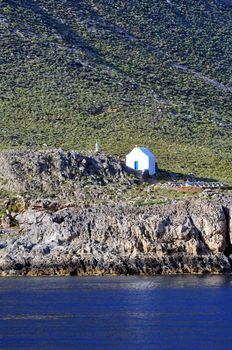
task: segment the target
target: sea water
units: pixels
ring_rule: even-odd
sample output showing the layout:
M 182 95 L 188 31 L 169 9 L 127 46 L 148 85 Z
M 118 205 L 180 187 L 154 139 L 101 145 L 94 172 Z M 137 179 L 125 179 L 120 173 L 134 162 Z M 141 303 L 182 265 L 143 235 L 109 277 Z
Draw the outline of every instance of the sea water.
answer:
M 175 349 L 179 350 L 196 349 L 215 350 L 232 349 L 232 276 L 226 275 L 185 276 L 123 277 L 59 277 L 27 278 L 0 278 L 0 349 L 39 349 L 124 350 L 151 350 Z

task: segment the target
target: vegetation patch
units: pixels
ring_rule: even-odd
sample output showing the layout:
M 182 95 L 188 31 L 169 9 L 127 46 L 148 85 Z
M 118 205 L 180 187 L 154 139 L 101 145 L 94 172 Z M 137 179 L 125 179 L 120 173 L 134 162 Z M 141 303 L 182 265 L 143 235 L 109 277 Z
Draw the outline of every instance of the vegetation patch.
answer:
M 231 33 L 232 7 L 225 2 L 216 0 L 206 1 L 186 0 L 158 1 L 139 0 L 129 1 L 88 0 L 81 2 L 73 1 L 49 0 L 27 1 L 3 0 L 1 4 L 2 15 L 0 21 L 3 34 L 1 41 L 1 66 L 3 73 L 1 87 L 0 149 L 36 149 L 44 147 L 84 150 L 92 150 L 97 139 L 103 152 L 124 157 L 136 144 L 148 146 L 156 155 L 161 169 L 185 175 L 192 172 L 196 176 L 232 182 L 232 74 L 231 57 L 232 37 Z

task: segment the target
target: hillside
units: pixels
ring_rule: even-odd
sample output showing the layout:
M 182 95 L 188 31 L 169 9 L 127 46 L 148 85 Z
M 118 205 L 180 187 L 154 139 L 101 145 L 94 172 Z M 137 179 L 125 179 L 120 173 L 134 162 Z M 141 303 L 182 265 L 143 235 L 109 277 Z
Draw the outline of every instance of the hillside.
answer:
M 135 144 L 146 144 L 157 154 L 160 168 L 185 174 L 190 172 L 196 175 L 232 182 L 232 33 L 232 2 L 228 0 L 135 0 L 131 1 L 91 0 L 78 1 L 70 0 L 2 0 L 0 22 L 2 28 L 1 49 L 1 91 L 0 148 L 40 148 L 45 144 L 52 147 L 91 149 L 97 139 L 105 152 L 123 155 Z

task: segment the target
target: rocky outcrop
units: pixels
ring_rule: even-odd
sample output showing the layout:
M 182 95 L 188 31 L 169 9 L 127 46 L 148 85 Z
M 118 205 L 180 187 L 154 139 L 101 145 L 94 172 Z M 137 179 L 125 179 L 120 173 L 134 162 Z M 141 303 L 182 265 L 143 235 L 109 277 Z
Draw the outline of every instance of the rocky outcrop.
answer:
M 44 194 L 48 195 L 55 194 L 60 197 L 62 196 L 66 197 L 83 187 L 89 185 L 105 185 L 110 183 L 117 186 L 130 186 L 134 179 L 129 170 L 118 158 L 111 156 L 106 156 L 102 154 L 86 155 L 81 154 L 75 151 L 64 152 L 61 148 L 60 150 L 28 151 L 12 151 L 0 153 L 0 189 L 10 191 L 23 193 L 28 192 L 32 195 Z
M 130 202 L 127 191 L 134 190 L 133 185 L 138 181 L 118 158 L 99 154 L 91 155 L 82 155 L 74 151 L 66 152 L 62 150 L 4 152 L 0 154 L 0 187 L 2 191 L 16 192 L 16 196 L 10 196 L 0 206 L 0 275 L 68 275 L 97 274 L 151 274 L 225 272 L 231 272 L 232 210 L 231 197 L 218 193 L 197 198 L 180 202 L 172 201 L 165 205 L 151 205 L 155 193 L 145 186 L 143 194 L 147 207 L 139 208 L 134 201 Z M 140 200 L 142 187 L 138 186 L 135 196 Z
M 53 211 L 49 210 L 34 210 L 30 208 L 16 216 L 17 225 L 14 229 L 2 230 L 0 237 L 0 275 L 61 275 L 106 274 L 150 274 L 231 272 L 231 265 L 229 256 L 231 250 L 229 228 L 230 223 L 225 210 L 221 204 L 199 200 L 188 202 L 184 201 L 171 205 L 153 207 L 144 209 L 126 206 L 122 207 L 109 207 L 101 206 L 93 208 L 65 208 Z

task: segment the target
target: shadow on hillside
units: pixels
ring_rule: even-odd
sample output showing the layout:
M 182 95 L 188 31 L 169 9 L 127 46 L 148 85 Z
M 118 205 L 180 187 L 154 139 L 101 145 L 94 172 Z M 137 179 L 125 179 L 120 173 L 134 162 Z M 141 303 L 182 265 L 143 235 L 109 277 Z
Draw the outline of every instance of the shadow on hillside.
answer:
M 35 15 L 34 24 L 38 24 L 39 27 L 42 21 L 48 28 L 56 31 L 60 36 L 65 44 L 72 47 L 82 49 L 88 55 L 94 59 L 96 63 L 100 63 L 108 68 L 113 69 L 124 75 L 126 73 L 116 65 L 104 58 L 101 52 L 94 46 L 89 44 L 86 39 L 75 30 L 68 22 L 64 22 L 65 14 L 62 19 L 56 18 L 53 14 L 48 12 L 33 0 L 8 0 L 9 4 L 15 7 L 22 8 L 32 11 Z M 97 19 L 99 18 L 99 22 L 98 24 L 100 28 L 105 28 L 105 30 L 111 30 L 116 33 L 123 33 L 128 37 L 132 37 L 131 34 L 124 31 L 119 27 L 115 26 L 111 23 L 104 24 L 101 17 L 97 13 L 92 7 L 87 5 L 80 1 L 74 2 L 68 2 L 68 8 L 72 7 L 73 9 L 77 9 L 81 6 L 89 12 L 92 18 Z M 134 86 L 139 85 L 133 81 Z M 64 7 L 65 10 L 65 3 L 63 3 Z M 85 18 L 83 16 L 83 21 Z M 85 11 L 81 14 L 85 13 Z
M 164 169 L 159 169 L 157 175 L 156 180 L 161 181 L 187 181 L 191 182 L 195 181 L 206 182 L 217 182 L 220 180 L 213 178 L 202 177 L 194 176 L 196 175 L 190 173 L 188 174 L 180 173 L 176 173 L 168 171 Z
M 85 50 L 90 55 L 100 59 L 102 61 L 103 61 L 97 49 L 87 44 L 85 40 L 81 37 L 67 24 L 61 21 L 60 19 L 56 18 L 51 14 L 47 12 L 40 6 L 34 2 L 30 0 L 17 0 L 19 1 L 12 0 L 8 2 L 16 7 L 22 7 L 29 10 L 33 11 L 36 16 L 37 20 L 41 20 L 47 27 L 55 30 L 62 38 L 64 42 L 68 45 L 79 47 Z

